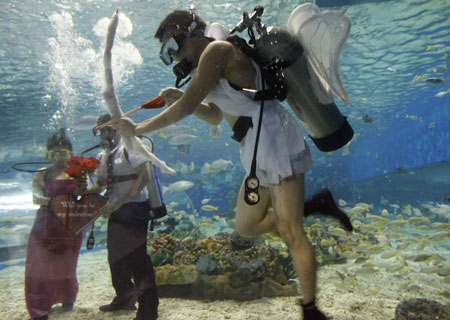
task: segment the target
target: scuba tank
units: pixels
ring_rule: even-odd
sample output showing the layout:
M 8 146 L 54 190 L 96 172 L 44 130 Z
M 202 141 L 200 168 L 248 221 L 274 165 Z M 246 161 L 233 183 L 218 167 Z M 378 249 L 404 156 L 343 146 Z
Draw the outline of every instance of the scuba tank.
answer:
M 150 164 L 149 167 L 149 177 L 150 179 L 147 185 L 148 194 L 149 198 L 148 198 L 150 209 L 149 215 L 151 219 L 157 219 L 163 217 L 167 214 L 167 209 L 162 198 L 162 194 L 160 186 L 159 179 L 155 171 L 154 165 Z
M 261 95 L 270 98 L 274 97 L 281 101 L 286 100 L 320 151 L 327 152 L 336 150 L 348 143 L 352 138 L 354 133 L 346 118 L 340 112 L 333 100 L 333 96 L 330 91 L 322 81 L 320 76 L 308 60 L 303 47 L 298 39 L 286 29 L 274 26 L 266 28 L 259 19 L 263 11 L 259 5 L 250 16 L 246 13 L 241 21 L 230 33 L 255 27 L 258 34 L 252 44 L 256 52 L 257 62 L 262 68 L 264 78 L 270 86 L 274 92 Z

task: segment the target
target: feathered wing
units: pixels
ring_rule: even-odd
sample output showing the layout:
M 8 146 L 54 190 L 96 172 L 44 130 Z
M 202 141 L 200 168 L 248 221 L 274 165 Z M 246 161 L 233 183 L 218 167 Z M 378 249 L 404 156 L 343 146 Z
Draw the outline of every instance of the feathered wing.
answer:
M 216 22 L 215 22 L 211 24 L 208 30 L 207 36 L 215 39 L 216 40 L 225 40 L 229 34 L 228 30 L 220 24 Z
M 342 83 L 339 73 L 339 59 L 343 44 L 348 37 L 351 24 L 350 19 L 339 11 L 329 10 L 321 12 L 315 4 L 307 3 L 299 6 L 292 12 L 288 20 L 288 30 L 300 41 L 310 65 L 326 90 L 335 94 L 343 101 L 348 101 L 349 97 Z
M 106 40 L 104 55 L 103 60 L 105 72 L 105 89 L 103 92 L 103 97 L 110 113 L 113 118 L 118 118 L 123 115 L 115 90 L 113 80 L 111 57 L 111 50 L 113 46 L 119 18 L 118 17 L 118 11 L 116 11 L 112 17 L 109 25 Z M 131 151 L 139 153 L 145 156 L 150 161 L 161 169 L 165 173 L 176 174 L 175 170 L 171 168 L 164 162 L 146 148 L 140 139 L 134 136 L 132 137 L 121 135 L 126 148 Z

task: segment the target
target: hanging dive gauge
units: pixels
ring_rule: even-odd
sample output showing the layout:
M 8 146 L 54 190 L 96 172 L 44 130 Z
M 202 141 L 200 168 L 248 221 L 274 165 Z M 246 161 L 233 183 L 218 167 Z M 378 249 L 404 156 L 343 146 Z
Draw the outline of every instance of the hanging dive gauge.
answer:
M 94 247 L 95 242 L 94 233 L 94 224 L 92 224 L 91 231 L 87 239 L 86 244 L 86 249 L 88 250 L 92 250 Z
M 259 192 L 258 194 L 259 183 L 259 179 L 255 176 L 251 176 L 247 177 L 244 184 L 245 184 L 245 194 L 244 198 L 246 203 L 250 205 L 254 205 L 258 203 L 260 199 Z

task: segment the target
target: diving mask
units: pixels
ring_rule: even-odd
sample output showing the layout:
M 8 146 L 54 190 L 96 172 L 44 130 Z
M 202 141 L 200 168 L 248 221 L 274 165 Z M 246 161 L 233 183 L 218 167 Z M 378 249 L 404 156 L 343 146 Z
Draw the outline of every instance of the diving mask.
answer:
M 98 136 L 102 138 L 112 138 L 115 136 L 116 132 L 111 126 L 106 126 L 106 127 L 96 130 L 93 131 L 94 136 Z
M 179 52 L 180 48 L 177 41 L 172 37 L 163 42 L 160 52 L 160 57 L 164 64 L 169 65 L 173 62 L 173 55 Z
M 67 149 L 51 149 L 53 150 L 48 150 L 46 153 L 46 158 L 48 159 L 52 159 L 58 156 L 61 158 L 70 158 L 71 154 L 71 150 Z

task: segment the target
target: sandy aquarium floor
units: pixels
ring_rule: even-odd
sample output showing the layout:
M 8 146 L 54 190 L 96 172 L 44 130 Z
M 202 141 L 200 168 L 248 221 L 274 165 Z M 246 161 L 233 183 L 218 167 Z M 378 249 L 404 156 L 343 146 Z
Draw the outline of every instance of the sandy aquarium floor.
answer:
M 342 274 L 351 274 L 357 268 L 352 262 L 345 265 L 333 265 L 321 267 L 319 271 L 319 282 L 318 305 L 334 320 L 389 320 L 394 319 L 395 306 L 403 299 L 413 297 L 433 299 L 449 305 L 448 293 L 450 286 L 444 282 L 444 278 L 434 274 L 424 274 L 419 272 L 426 262 L 410 264 L 411 271 L 402 275 L 383 271 L 365 275 L 357 275 L 356 278 L 346 277 L 343 281 L 336 271 L 337 270 Z M 247 302 L 227 301 L 216 301 L 210 302 L 182 299 L 171 299 L 165 298 L 160 300 L 160 320 L 210 320 L 233 319 L 237 320 L 252 319 L 289 320 L 300 319 L 299 307 L 296 303 L 298 297 L 265 298 Z M 105 250 L 80 254 L 78 269 L 78 279 L 80 288 L 74 310 L 67 313 L 60 313 L 57 305 L 50 314 L 49 319 L 77 319 L 84 320 L 117 319 L 134 319 L 135 311 L 123 311 L 112 313 L 103 313 L 98 310 L 99 306 L 110 302 L 114 295 L 110 282 L 110 277 Z M 11 266 L 0 271 L 0 319 L 15 320 L 29 319 L 24 300 L 24 266 Z M 389 262 L 379 260 L 380 265 Z

